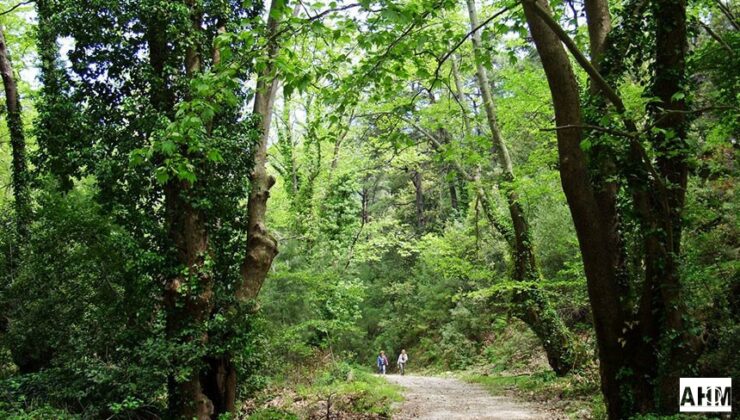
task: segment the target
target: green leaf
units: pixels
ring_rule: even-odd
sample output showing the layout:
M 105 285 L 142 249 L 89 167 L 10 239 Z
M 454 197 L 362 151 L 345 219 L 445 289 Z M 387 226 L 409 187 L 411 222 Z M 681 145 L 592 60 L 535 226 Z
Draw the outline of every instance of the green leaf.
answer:
M 685 98 L 685 93 L 681 91 L 674 93 L 671 98 L 671 101 L 674 102 L 679 101 Z
M 592 146 L 592 142 L 588 139 L 583 139 L 580 144 L 580 148 L 584 151 L 588 151 L 590 150 Z
M 155 174 L 156 181 L 162 184 L 166 183 L 169 180 L 170 176 L 165 167 L 160 167 L 156 169 Z
M 207 153 L 207 157 L 210 161 L 218 163 L 223 162 L 224 160 L 218 149 L 209 149 Z
M 175 143 L 172 141 L 167 139 L 161 142 L 160 141 L 159 147 L 160 151 L 166 155 L 170 156 L 171 155 L 175 152 L 177 147 Z
M 137 166 L 142 164 L 145 160 L 146 155 L 146 151 L 142 149 L 136 149 L 131 152 L 130 156 L 129 161 L 130 166 Z

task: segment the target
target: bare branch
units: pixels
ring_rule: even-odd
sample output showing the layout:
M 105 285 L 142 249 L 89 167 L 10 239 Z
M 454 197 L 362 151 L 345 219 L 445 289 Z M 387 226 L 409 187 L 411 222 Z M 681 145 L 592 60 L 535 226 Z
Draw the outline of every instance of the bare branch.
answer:
M 732 12 L 727 5 L 726 5 L 721 1 L 723 0 L 715 0 L 718 6 L 721 11 L 728 19 L 735 30 L 740 30 L 740 25 Z
M 711 37 L 717 41 L 722 47 L 730 53 L 730 55 L 734 55 L 735 53 L 731 46 L 728 45 L 721 36 L 714 31 L 710 27 L 700 20 L 698 20 L 699 23 Z
M 10 13 L 22 6 L 30 4 L 35 2 L 35 0 L 26 0 L 28 1 L 23 1 L 19 3 L 4 11 L 0 12 L 0 16 L 2 16 Z

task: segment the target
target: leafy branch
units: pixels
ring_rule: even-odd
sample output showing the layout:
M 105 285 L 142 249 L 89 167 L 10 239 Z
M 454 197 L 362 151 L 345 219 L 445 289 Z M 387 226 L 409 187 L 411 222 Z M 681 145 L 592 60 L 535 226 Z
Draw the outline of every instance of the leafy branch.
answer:
M 463 37 L 449 50 L 440 58 L 437 60 L 438 62 L 437 68 L 435 70 L 435 78 L 439 79 L 439 72 L 442 66 L 446 61 L 458 48 L 464 44 L 464 42 L 476 32 L 487 25 L 495 19 L 507 12 L 511 10 L 520 3 L 521 0 L 517 0 L 516 2 L 510 5 L 503 8 L 485 20 L 472 30 L 470 31 Z

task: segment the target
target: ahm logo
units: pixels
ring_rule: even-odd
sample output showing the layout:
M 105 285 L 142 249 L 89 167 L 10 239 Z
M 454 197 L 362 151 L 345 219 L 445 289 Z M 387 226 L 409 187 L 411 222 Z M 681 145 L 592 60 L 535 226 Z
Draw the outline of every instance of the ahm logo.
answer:
M 680 378 L 680 382 L 679 403 L 681 412 L 731 412 L 732 406 L 732 378 Z

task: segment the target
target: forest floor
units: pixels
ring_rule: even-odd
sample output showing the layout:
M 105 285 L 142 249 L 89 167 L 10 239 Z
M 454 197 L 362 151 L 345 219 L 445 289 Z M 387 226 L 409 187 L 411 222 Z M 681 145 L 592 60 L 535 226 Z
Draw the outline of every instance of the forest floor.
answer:
M 546 411 L 536 405 L 518 401 L 509 396 L 501 395 L 492 395 L 482 387 L 478 385 L 464 382 L 454 378 L 405 375 L 389 375 L 385 377 L 388 381 L 399 385 L 404 388 L 405 401 L 398 406 L 398 411 L 393 415 L 393 419 L 507 419 L 553 419 L 554 413 Z

